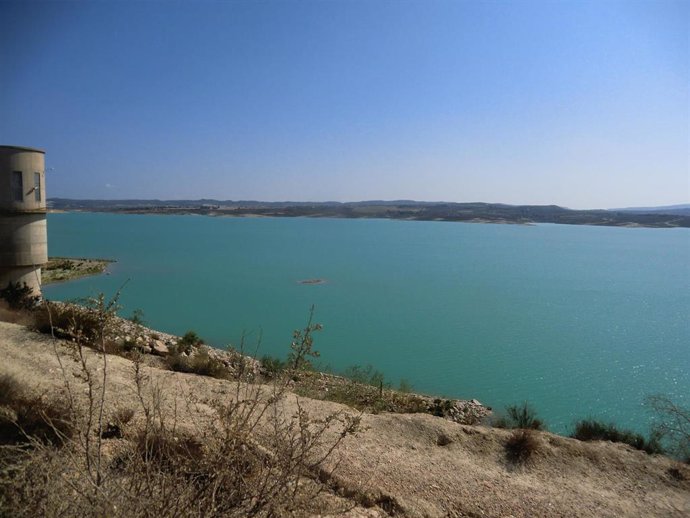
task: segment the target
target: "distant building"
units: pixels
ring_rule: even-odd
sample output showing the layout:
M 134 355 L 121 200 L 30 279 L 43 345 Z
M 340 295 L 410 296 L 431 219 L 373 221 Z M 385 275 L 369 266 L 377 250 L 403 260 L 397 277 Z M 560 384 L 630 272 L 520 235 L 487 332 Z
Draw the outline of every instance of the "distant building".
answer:
M 47 263 L 47 236 L 45 180 L 45 152 L 37 149 L 13 146 L 0 146 L 0 289 L 6 288 L 9 283 L 28 285 L 36 294 L 40 294 L 41 276 L 41 266 Z

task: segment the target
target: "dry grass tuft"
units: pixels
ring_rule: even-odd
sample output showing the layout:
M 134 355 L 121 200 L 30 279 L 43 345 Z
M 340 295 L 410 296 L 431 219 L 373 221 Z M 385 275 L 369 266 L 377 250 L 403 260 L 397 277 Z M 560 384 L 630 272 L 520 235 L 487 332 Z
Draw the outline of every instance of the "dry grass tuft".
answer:
M 663 448 L 660 443 L 659 437 L 653 434 L 647 439 L 640 434 L 627 430 L 621 429 L 611 423 L 605 423 L 592 419 L 584 419 L 577 422 L 572 437 L 582 441 L 593 441 L 597 440 L 624 443 L 629 445 L 636 449 L 644 451 L 649 454 L 659 454 L 664 452 Z
M 133 418 L 135 414 L 134 409 L 128 408 L 118 408 L 114 414 L 114 419 L 117 424 L 122 427 L 130 423 Z
M 27 388 L 11 376 L 7 374 L 0 376 L 0 406 L 3 410 L 0 414 L 0 445 L 15 445 L 37 441 L 59 446 L 74 433 L 74 425 L 69 407 L 58 396 L 50 399 L 42 397 L 29 395 Z
M 436 442 L 437 445 L 443 447 L 443 446 L 447 446 L 453 443 L 453 439 L 451 437 L 444 433 L 440 433 L 437 437 Z
M 519 429 L 512 432 L 505 445 L 506 454 L 509 461 L 515 464 L 524 464 L 531 460 L 534 454 L 541 449 L 541 444 L 535 432 L 530 429 Z
M 679 464 L 677 466 L 673 466 L 667 470 L 670 477 L 674 480 L 681 482 L 683 481 L 690 480 L 690 470 L 683 466 Z
M 192 356 L 188 356 L 176 350 L 166 357 L 166 365 L 171 371 L 189 373 L 221 379 L 226 379 L 230 377 L 230 373 L 224 364 L 219 360 L 209 355 L 208 351 L 199 348 Z

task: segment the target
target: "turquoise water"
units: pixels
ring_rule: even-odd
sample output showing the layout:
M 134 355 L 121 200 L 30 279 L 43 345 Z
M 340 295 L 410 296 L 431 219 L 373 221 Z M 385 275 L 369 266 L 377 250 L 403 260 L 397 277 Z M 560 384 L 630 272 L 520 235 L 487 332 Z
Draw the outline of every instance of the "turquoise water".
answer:
M 292 330 L 305 325 L 310 305 L 316 304 L 316 320 L 325 325 L 315 342 L 323 364 L 338 370 L 352 364 L 372 364 L 394 382 L 405 377 L 417 391 L 478 399 L 497 408 L 512 403 L 530 400 L 553 431 L 565 431 L 577 417 L 596 416 L 646 432 L 651 416 L 642 403 L 646 395 L 663 392 L 688 407 L 690 401 L 690 232 L 686 229 L 641 229 L 551 225 L 524 226 L 373 220 L 236 218 L 70 213 L 48 215 L 50 255 L 113 258 L 112 274 L 45 287 L 48 298 L 67 299 L 103 292 L 111 295 L 129 278 L 121 296 L 124 316 L 141 307 L 150 326 L 179 335 L 192 328 L 213 345 L 237 344 L 245 332 L 253 345 L 262 336 L 259 354 L 283 355 L 288 349 Z M 325 285 L 303 285 L 299 279 L 325 278 Z

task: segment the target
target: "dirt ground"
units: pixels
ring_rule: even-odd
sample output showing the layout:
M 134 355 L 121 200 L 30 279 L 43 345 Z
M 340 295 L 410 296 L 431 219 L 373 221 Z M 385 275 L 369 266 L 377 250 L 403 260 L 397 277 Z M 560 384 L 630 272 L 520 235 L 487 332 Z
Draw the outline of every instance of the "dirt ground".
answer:
M 346 515 L 365 516 L 550 517 L 690 517 L 690 468 L 663 456 L 650 456 L 625 445 L 599 442 L 587 443 L 538 431 L 539 450 L 527 464 L 514 464 L 506 458 L 505 443 L 512 432 L 481 426 L 461 425 L 426 414 L 390 414 L 362 415 L 362 429 L 356 437 L 346 437 L 330 464 L 339 463 L 330 484 L 333 493 L 349 499 L 353 495 L 369 495 L 367 506 L 357 505 Z M 15 324 L 0 322 L 0 374 L 10 373 L 39 392 L 56 391 L 64 382 L 57 355 L 61 356 L 66 374 L 72 378 L 79 366 L 68 357 L 66 345 Z M 176 410 L 180 424 L 192 427 L 213 400 L 234 397 L 237 386 L 232 382 L 147 367 L 147 374 L 166 392 L 166 405 Z M 121 357 L 108 356 L 108 400 L 111 405 L 136 407 L 132 362 Z M 299 398 L 300 406 L 316 417 L 348 408 L 336 403 Z M 298 398 L 289 393 L 281 408 L 287 415 L 296 412 Z M 671 475 L 671 468 L 679 469 L 684 481 Z M 92 352 L 93 369 L 103 369 Z M 192 396 L 195 403 L 192 409 L 188 402 Z

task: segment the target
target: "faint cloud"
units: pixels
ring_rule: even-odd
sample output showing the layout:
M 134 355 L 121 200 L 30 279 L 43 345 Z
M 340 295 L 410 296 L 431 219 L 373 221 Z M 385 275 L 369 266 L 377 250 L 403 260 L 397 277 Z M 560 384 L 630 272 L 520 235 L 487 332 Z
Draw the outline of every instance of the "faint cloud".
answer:
M 114 185 L 110 184 L 111 183 L 106 183 L 105 186 L 105 188 L 110 189 L 114 188 Z

